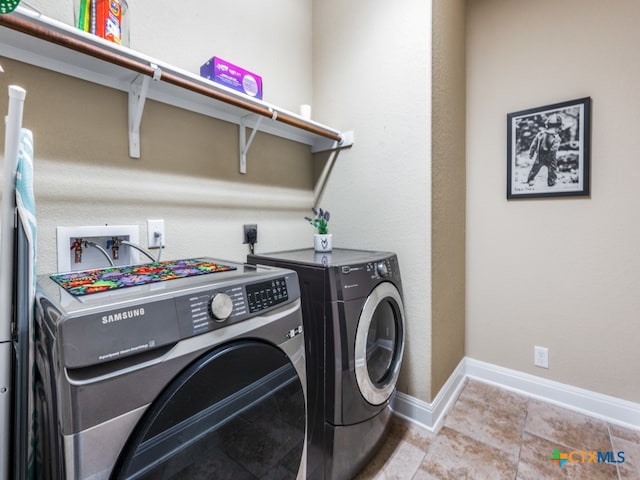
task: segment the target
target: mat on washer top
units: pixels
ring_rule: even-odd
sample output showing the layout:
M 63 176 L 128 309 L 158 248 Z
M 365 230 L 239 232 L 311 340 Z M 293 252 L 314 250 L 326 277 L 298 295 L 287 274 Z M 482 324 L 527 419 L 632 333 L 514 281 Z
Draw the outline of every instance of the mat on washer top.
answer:
M 77 296 L 140 285 L 200 275 L 232 270 L 236 270 L 236 267 L 224 265 L 200 259 L 179 260 L 158 262 L 145 264 L 106 268 L 50 275 L 50 278 L 71 294 Z

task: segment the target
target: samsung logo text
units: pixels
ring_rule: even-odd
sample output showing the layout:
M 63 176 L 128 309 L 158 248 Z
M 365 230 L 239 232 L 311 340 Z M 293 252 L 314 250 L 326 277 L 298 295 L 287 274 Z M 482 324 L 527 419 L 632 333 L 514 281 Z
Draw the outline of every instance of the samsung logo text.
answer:
M 145 311 L 143 307 L 135 309 L 121 312 L 113 314 L 102 316 L 102 324 L 106 325 L 107 324 L 121 321 L 138 317 L 145 315 Z

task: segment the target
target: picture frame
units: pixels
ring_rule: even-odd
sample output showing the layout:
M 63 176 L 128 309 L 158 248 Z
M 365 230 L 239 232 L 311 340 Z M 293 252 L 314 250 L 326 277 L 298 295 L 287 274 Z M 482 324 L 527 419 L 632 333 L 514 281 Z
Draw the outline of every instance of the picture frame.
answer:
M 507 199 L 520 199 L 542 197 L 590 196 L 590 149 L 591 97 L 578 99 L 519 111 L 507 114 Z

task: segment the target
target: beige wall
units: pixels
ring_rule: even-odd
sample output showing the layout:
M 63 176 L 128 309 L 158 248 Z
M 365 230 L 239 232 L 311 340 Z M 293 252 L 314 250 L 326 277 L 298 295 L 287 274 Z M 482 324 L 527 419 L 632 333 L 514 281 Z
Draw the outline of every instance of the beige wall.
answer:
M 309 104 L 312 98 L 311 11 L 312 0 L 245 0 L 237 2 L 129 0 L 130 45 L 132 49 L 168 64 L 197 74 L 201 65 L 214 55 L 261 75 L 264 83 L 264 100 L 277 106 L 298 113 L 300 104 Z M 73 5 L 80 0 L 28 0 L 30 4 L 47 16 L 70 25 L 74 24 Z
M 311 0 L 245 0 L 241 2 L 231 1 L 186 1 L 129 0 L 133 27 L 131 31 L 131 47 L 138 50 L 190 71 L 199 72 L 199 68 L 206 60 L 215 55 L 263 76 L 264 85 L 264 100 L 297 113 L 301 104 L 310 104 L 312 99 L 311 10 Z
M 12 82 L 27 89 L 24 125 L 35 133 L 35 186 L 38 221 L 38 270 L 42 273 L 56 270 L 56 225 L 134 224 L 140 226 L 140 238 L 146 239 L 146 219 L 164 218 L 167 244 L 163 258 L 175 258 L 204 255 L 243 262 L 249 249 L 242 242 L 242 223 L 258 223 L 259 234 L 256 251 L 263 251 L 311 246 L 313 231 L 303 219 L 311 207 L 315 163 L 307 146 L 259 133 L 248 154 L 248 175 L 238 174 L 238 126 L 147 100 L 141 126 L 141 159 L 128 158 L 127 94 L 1 58 L 5 73 L 0 75 L 0 88 L 3 93 Z M 220 5 L 199 1 L 197 12 L 190 11 L 177 1 L 159 8 L 154 0 L 131 1 L 131 48 L 197 74 L 202 62 L 214 54 L 263 74 L 266 101 L 297 112 L 299 104 L 311 102 L 311 0 L 277 0 L 267 5 L 259 1 Z M 67 23 L 72 23 L 72 1 L 34 0 L 28 2 L 49 16 Z M 0 93 L 0 111 L 6 112 L 7 96 Z
M 395 251 L 398 255 L 402 274 L 407 321 L 406 328 L 407 342 L 399 389 L 425 401 L 430 400 L 431 340 L 431 83 L 431 2 L 408 0 L 393 2 L 382 0 L 358 0 L 352 1 L 325 0 L 313 2 L 314 60 L 314 105 L 319 121 L 330 121 L 341 129 L 353 129 L 356 135 L 354 147 L 341 153 L 327 188 L 323 205 L 332 212 L 334 244 L 344 247 Z
M 146 239 L 146 218 L 161 218 L 165 220 L 167 247 L 162 256 L 167 259 L 206 255 L 242 262 L 249 250 L 242 243 L 242 223 L 257 223 L 259 228 L 258 251 L 312 245 L 312 231 L 303 219 L 312 203 L 313 165 L 309 147 L 263 134 L 257 135 L 248 156 L 248 174 L 238 174 L 238 130 L 237 126 L 150 101 L 146 105 L 141 132 L 141 159 L 135 160 L 128 158 L 126 99 L 125 94 L 6 59 L 0 58 L 5 73 L 0 76 L 0 87 L 6 92 L 6 85 L 17 84 L 28 90 L 23 124 L 35 132 L 35 185 L 38 225 L 38 271 L 42 273 L 56 271 L 56 225 L 77 225 L 133 224 L 140 226 L 140 239 Z M 0 111 L 7 111 L 7 95 L 0 97 Z
M 465 166 L 465 0 L 434 0 L 433 4 L 432 103 L 432 252 L 432 322 L 431 345 L 432 356 L 431 387 L 431 399 L 433 399 L 465 355 L 465 193 L 466 189 Z
M 640 3 L 634 0 L 579 0 L 522 2 L 514 0 L 469 0 L 467 16 L 467 355 L 476 359 L 636 402 L 640 401 L 640 262 L 640 228 L 638 223 L 640 167 L 638 160 L 640 113 L 640 63 L 635 52 L 640 40 Z M 506 113 L 587 96 L 592 97 L 591 198 L 578 198 L 509 201 L 505 200 L 506 169 Z M 549 347 L 549 370 L 533 367 L 533 345 Z

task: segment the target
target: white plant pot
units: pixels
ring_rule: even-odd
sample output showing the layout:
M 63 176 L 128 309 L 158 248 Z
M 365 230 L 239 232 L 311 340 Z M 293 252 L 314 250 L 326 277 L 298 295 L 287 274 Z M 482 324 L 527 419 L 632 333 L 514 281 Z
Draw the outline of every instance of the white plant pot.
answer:
M 314 234 L 314 250 L 317 252 L 328 252 L 332 251 L 332 234 Z

